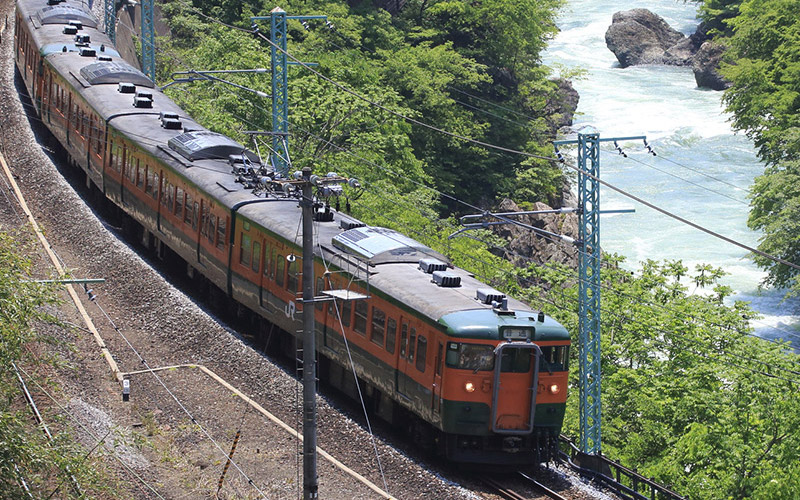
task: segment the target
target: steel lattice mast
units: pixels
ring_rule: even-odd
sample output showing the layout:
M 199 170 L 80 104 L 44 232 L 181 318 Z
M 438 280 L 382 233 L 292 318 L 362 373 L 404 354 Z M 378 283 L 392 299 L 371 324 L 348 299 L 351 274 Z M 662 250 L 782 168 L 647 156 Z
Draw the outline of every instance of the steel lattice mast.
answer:
M 630 140 L 643 140 L 644 136 L 601 139 L 597 133 L 579 134 L 577 140 L 554 141 L 554 145 L 578 144 L 578 193 L 580 252 L 579 257 L 579 399 L 580 449 L 585 453 L 598 455 L 601 451 L 601 292 L 601 278 L 600 217 L 599 142 Z

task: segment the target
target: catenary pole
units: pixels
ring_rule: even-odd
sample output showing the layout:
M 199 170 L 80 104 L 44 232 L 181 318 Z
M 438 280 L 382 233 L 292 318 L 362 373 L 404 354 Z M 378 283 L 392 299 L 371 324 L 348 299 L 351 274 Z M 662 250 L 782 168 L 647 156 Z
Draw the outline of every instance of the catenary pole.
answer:
M 301 205 L 302 209 L 302 268 L 303 302 L 302 315 L 303 321 L 303 478 L 304 500 L 318 499 L 318 487 L 316 457 L 317 428 L 316 417 L 316 352 L 314 298 L 313 219 L 313 202 L 311 176 L 311 169 L 306 167 L 301 171 L 303 180 Z

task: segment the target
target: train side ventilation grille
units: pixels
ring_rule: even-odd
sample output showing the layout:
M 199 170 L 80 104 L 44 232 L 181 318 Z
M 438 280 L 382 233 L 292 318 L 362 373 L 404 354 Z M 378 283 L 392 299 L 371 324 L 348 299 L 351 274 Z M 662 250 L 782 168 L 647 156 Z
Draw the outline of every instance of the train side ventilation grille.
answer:
M 437 284 L 438 286 L 446 288 L 452 288 L 460 286 L 461 279 L 462 278 L 451 272 L 445 271 L 434 271 L 433 274 L 433 282 Z
M 447 270 L 447 264 L 436 259 L 430 258 L 426 258 L 419 261 L 419 269 L 428 274 L 432 274 L 436 271 L 443 271 Z

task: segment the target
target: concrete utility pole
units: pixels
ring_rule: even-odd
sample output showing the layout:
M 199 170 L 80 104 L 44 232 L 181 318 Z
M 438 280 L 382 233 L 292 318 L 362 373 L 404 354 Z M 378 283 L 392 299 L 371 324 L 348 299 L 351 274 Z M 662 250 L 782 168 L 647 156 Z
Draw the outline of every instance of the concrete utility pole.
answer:
M 316 352 L 314 298 L 313 222 L 313 201 L 311 177 L 311 169 L 307 167 L 302 170 L 302 197 L 300 201 L 302 209 L 302 245 L 303 253 L 302 272 L 303 294 L 303 432 L 303 476 L 304 500 L 318 499 L 318 488 L 316 456 L 316 434 L 317 430 L 316 415 Z
M 599 218 L 600 214 L 599 149 L 599 142 L 646 139 L 642 136 L 600 139 L 597 132 L 586 134 L 579 133 L 577 140 L 554 141 L 554 145 L 578 144 L 578 160 L 579 232 L 581 246 L 579 256 L 579 363 L 580 399 L 579 407 L 580 429 L 580 447 L 583 452 L 589 454 L 599 454 L 601 450 L 601 313 L 600 305 L 601 271 L 601 258 Z

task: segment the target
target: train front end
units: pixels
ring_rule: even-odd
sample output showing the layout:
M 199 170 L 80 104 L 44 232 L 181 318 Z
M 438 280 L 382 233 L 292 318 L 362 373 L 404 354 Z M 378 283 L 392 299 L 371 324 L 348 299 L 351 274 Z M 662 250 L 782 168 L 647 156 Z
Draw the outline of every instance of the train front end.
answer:
M 450 313 L 438 321 L 447 329 L 448 339 L 445 358 L 445 372 L 442 378 L 442 429 L 444 433 L 444 451 L 450 460 L 463 463 L 515 465 L 539 464 L 554 459 L 558 450 L 558 438 L 564 418 L 567 393 L 570 336 L 565 328 L 542 313 L 523 310 L 514 311 L 500 305 L 492 309 L 479 309 Z

